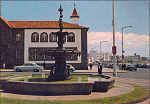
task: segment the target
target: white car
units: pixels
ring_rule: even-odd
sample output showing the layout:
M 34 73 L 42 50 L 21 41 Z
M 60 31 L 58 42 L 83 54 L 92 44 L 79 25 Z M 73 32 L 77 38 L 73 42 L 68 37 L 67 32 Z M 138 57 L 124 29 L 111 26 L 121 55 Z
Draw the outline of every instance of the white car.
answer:
M 29 71 L 39 72 L 40 71 L 44 69 L 43 67 L 38 65 L 35 63 L 26 63 L 20 66 L 15 66 L 14 69 L 16 72 Z

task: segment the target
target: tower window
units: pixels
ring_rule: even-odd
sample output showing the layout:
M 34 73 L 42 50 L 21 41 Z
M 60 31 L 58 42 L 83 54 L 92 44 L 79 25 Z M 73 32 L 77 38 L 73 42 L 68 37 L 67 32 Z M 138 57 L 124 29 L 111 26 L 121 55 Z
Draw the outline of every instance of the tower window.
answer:
M 35 32 L 33 34 L 32 32 L 31 38 L 31 42 L 39 42 L 39 33 Z
M 48 34 L 46 32 L 42 32 L 44 33 L 41 33 L 40 38 L 40 42 L 48 42 Z

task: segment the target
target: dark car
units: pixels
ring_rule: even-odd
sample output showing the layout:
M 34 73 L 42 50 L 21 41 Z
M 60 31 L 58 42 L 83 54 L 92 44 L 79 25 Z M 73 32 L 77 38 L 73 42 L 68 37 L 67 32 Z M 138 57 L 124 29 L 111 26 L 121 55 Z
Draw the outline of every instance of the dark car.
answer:
M 113 64 L 108 64 L 107 68 L 113 68 Z
M 126 70 L 133 71 L 137 71 L 137 69 L 135 65 L 128 65 L 126 68 Z
M 66 69 L 67 69 L 71 72 L 75 71 L 76 69 L 70 64 L 66 64 Z M 56 68 L 55 63 L 51 68 L 51 70 L 55 70 Z
M 142 64 L 136 64 L 137 69 L 138 68 L 142 68 Z

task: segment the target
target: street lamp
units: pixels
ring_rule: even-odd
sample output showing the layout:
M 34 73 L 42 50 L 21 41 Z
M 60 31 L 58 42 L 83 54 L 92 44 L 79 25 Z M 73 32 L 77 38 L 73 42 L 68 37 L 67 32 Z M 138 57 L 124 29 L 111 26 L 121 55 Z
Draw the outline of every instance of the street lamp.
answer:
M 102 43 L 107 42 L 109 41 L 100 41 L 100 58 L 102 55 Z
M 116 52 L 115 39 L 115 11 L 114 4 L 114 0 L 112 0 L 112 15 L 113 21 L 112 19 L 113 31 L 113 44 L 112 48 L 113 58 L 113 68 L 114 72 L 113 70 L 113 76 L 116 77 L 117 76 L 116 65 Z
M 123 42 L 124 44 L 123 39 L 123 35 L 124 29 L 130 28 L 134 27 L 132 26 L 128 25 L 130 26 L 124 26 L 121 28 L 122 32 L 122 70 L 123 68 L 123 64 L 124 54 L 125 50 L 124 52 Z

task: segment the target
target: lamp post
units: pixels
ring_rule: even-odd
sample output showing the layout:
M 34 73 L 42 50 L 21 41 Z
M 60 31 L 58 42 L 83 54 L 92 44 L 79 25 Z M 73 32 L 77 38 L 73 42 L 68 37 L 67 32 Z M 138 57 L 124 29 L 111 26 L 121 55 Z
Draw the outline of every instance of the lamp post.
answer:
M 100 58 L 102 55 L 102 43 L 107 42 L 109 41 L 100 41 Z
M 112 13 L 113 21 L 112 19 L 113 31 L 113 44 L 112 48 L 113 58 L 113 71 L 114 69 L 113 76 L 116 77 L 117 76 L 116 67 L 116 52 L 115 39 L 115 13 L 114 4 L 114 0 L 112 0 Z
M 121 28 L 122 32 L 122 68 L 123 70 L 123 64 L 124 54 L 125 50 L 124 52 L 124 46 L 123 48 L 124 42 L 123 41 L 124 41 L 123 37 L 124 29 L 131 28 L 133 27 L 129 25 L 130 26 L 124 26 Z

